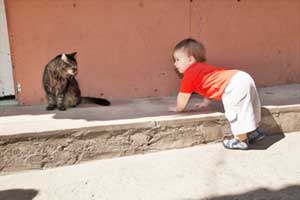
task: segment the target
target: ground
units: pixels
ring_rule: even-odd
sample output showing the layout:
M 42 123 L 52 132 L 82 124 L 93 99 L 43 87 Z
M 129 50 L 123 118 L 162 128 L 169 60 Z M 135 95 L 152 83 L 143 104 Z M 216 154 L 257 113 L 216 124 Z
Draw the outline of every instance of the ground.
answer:
M 224 149 L 220 143 L 213 143 L 186 148 L 117 158 L 86 162 L 81 164 L 44 170 L 28 171 L 7 175 L 0 176 L 0 200 L 72 200 L 76 199 L 85 200 L 118 200 L 122 199 L 139 200 L 203 200 L 227 200 L 231 199 L 252 200 L 269 199 L 298 200 L 300 196 L 300 161 L 299 157 L 300 151 L 300 132 L 294 132 L 279 136 L 269 136 L 264 140 L 252 146 L 250 150 L 245 151 L 231 150 Z

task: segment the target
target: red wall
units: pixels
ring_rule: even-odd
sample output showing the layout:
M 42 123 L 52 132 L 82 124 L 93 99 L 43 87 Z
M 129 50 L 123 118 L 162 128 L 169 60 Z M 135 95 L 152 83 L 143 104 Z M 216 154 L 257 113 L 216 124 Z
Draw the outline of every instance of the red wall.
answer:
M 23 104 L 36 104 L 45 102 L 45 96 L 42 86 L 42 75 L 44 67 L 50 59 L 62 52 L 78 52 L 79 73 L 78 78 L 83 95 L 96 96 L 103 96 L 109 99 L 116 99 L 140 97 L 172 95 L 177 92 L 180 81 L 175 73 L 171 55 L 173 47 L 179 40 L 191 36 L 203 42 L 207 48 L 208 60 L 211 64 L 242 69 L 252 74 L 258 85 L 270 85 L 296 82 L 300 82 L 300 0 L 221 0 L 163 0 L 60 0 L 21 0 L 15 1 L 5 0 L 14 72 L 15 84 L 20 83 L 23 89 L 17 96 L 19 102 Z

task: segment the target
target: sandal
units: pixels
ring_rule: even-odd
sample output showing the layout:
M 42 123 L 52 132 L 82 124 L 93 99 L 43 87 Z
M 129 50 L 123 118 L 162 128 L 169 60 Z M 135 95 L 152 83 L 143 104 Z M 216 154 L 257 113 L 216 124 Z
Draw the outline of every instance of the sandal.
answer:
M 223 146 L 228 149 L 237 149 L 244 150 L 248 149 L 248 144 L 245 142 L 240 141 L 234 138 L 230 139 L 227 139 L 223 140 Z

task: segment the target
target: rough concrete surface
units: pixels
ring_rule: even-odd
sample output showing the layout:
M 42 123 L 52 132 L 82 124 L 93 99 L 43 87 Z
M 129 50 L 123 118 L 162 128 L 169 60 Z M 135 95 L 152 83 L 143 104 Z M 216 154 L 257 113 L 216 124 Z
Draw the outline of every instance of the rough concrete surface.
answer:
M 175 104 L 176 97 L 160 97 L 112 102 L 112 106 L 106 107 L 87 105 L 83 105 L 63 112 L 59 111 L 45 111 L 45 106 L 36 106 L 16 107 L 12 106 L 0 107 L 0 172 L 11 172 L 30 169 L 44 169 L 58 166 L 76 164 L 84 161 L 130 155 L 148 152 L 187 147 L 220 140 L 225 135 L 230 133 L 229 125 L 222 111 L 222 104 L 215 102 L 205 109 L 198 111 L 193 108 L 193 103 L 202 100 L 197 96 L 191 100 L 187 112 L 181 113 L 173 113 L 167 112 L 168 107 Z M 293 84 L 263 88 L 259 89 L 263 104 L 261 128 L 269 135 L 286 133 L 300 130 L 300 84 Z
M 295 132 L 282 136 L 270 136 L 252 146 L 249 151 L 227 150 L 219 143 L 213 143 L 186 148 L 132 156 L 102 160 L 44 170 L 30 171 L 0 176 L 0 200 L 108 200 L 203 200 L 299 200 L 300 196 L 300 132 Z

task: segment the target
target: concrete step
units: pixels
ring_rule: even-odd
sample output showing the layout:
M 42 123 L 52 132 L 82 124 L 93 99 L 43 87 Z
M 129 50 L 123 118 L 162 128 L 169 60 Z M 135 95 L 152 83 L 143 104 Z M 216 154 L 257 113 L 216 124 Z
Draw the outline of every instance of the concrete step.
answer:
M 0 106 L 0 171 L 4 173 L 32 169 L 40 169 L 79 163 L 84 161 L 123 156 L 170 149 L 188 147 L 222 140 L 222 136 L 230 133 L 229 125 L 224 115 L 222 106 L 220 102 L 215 102 L 206 109 L 198 111 L 193 108 L 193 104 L 201 100 L 198 95 L 193 97 L 185 113 L 172 113 L 167 111 L 168 107 L 175 104 L 176 97 L 161 97 L 116 101 L 112 101 L 112 106 L 108 107 L 89 105 L 84 105 L 64 111 L 45 111 L 45 105 L 31 106 Z M 261 129 L 268 134 L 281 134 L 300 130 L 300 84 L 290 84 L 270 87 L 260 88 L 259 92 L 263 103 Z

